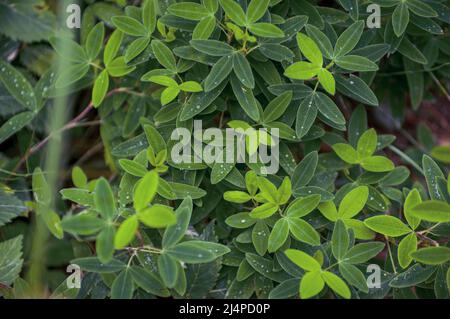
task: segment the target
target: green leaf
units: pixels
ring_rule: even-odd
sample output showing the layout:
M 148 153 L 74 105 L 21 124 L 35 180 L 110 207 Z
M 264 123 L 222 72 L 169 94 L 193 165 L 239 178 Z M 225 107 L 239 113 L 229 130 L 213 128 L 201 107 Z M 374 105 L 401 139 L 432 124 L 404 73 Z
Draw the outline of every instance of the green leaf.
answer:
M 26 108 L 32 111 L 37 111 L 37 102 L 35 94 L 33 88 L 29 82 L 22 73 L 21 73 L 15 68 L 6 62 L 0 59 L 0 80 L 3 84 L 7 90 L 19 103 Z
M 286 91 L 281 94 L 271 101 L 264 110 L 263 117 L 265 123 L 269 123 L 275 121 L 283 115 L 288 107 L 292 99 L 293 94 L 292 91 Z
M 265 254 L 268 248 L 270 231 L 265 222 L 261 220 L 257 222 L 253 228 L 252 233 L 252 241 L 255 248 L 258 254 L 262 256 Z M 253 216 L 250 214 L 251 217 L 255 217 Z
M 360 159 L 363 159 L 372 156 L 374 152 L 375 152 L 377 148 L 377 144 L 378 140 L 376 132 L 374 129 L 370 129 L 368 130 L 362 134 L 358 141 L 357 146 L 357 151 Z
M 128 46 L 125 53 L 125 61 L 128 62 L 132 60 L 144 51 L 148 46 L 150 42 L 150 38 L 146 37 L 142 37 L 135 40 L 131 43 Z
M 327 70 L 323 68 L 318 72 L 318 79 L 321 85 L 325 90 L 327 92 L 332 95 L 336 94 L 335 93 L 336 87 L 335 80 L 332 74 Z
M 346 55 L 348 56 L 338 57 L 336 60 L 336 64 L 340 67 L 346 70 L 360 72 L 377 71 L 379 66 L 367 58 L 361 56 L 353 55 Z
M 439 187 L 438 180 L 440 178 L 444 179 L 445 178 L 441 170 L 434 160 L 430 157 L 428 155 L 424 155 L 422 159 L 422 165 L 428 189 L 431 199 L 436 200 L 444 200 L 445 197 Z
M 155 56 L 159 63 L 167 69 L 173 72 L 177 70 L 175 57 L 172 52 L 162 41 L 158 40 L 153 40 L 151 43 L 151 47 Z
M 260 110 L 257 103 L 252 90 L 242 86 L 240 80 L 233 74 L 231 74 L 231 83 L 233 92 L 239 103 L 239 104 L 248 116 L 255 121 L 259 121 L 260 114 Z M 225 83 L 227 82 L 222 82 Z
M 366 170 L 370 172 L 385 172 L 392 171 L 395 167 L 395 166 L 391 160 L 386 157 L 382 156 L 373 156 L 365 158 L 361 162 L 361 166 Z
M 74 202 L 82 206 L 94 206 L 94 201 L 93 194 L 91 194 L 88 190 L 75 188 L 67 188 L 69 189 L 64 189 L 60 191 L 61 194 L 63 198 Z
M 413 213 L 412 211 L 413 207 L 414 207 L 422 202 L 422 200 L 419 191 L 416 189 L 412 189 L 409 193 L 405 201 L 404 206 L 404 215 L 408 223 L 412 229 L 416 229 L 420 224 L 420 219 L 416 218 Z
M 111 35 L 106 45 L 105 46 L 103 59 L 106 66 L 108 66 L 113 60 L 116 56 L 119 50 L 122 43 L 123 37 L 123 32 L 119 30 L 115 30 Z
M 340 263 L 339 266 L 339 271 L 342 276 L 348 283 L 357 288 L 361 291 L 368 294 L 369 290 L 367 284 L 365 275 L 355 266 L 351 264 L 345 263 Z
M 131 273 L 128 268 L 120 273 L 119 274 L 115 279 L 112 284 L 111 289 L 111 299 L 132 299 L 134 290 L 134 286 L 133 279 Z
M 37 42 L 48 39 L 54 32 L 56 25 L 56 18 L 49 7 L 40 6 L 41 3 L 37 1 L 2 1 L 0 4 L 0 32 L 13 40 L 18 40 L 26 42 Z
M 251 200 L 252 198 L 248 193 L 240 191 L 226 191 L 223 196 L 225 200 L 230 202 L 237 203 L 245 203 Z
M 22 249 L 23 235 L 18 236 L 13 238 L 6 241 L 0 242 L 0 283 L 7 285 L 12 284 L 19 275 L 21 271 L 23 262 L 22 255 Z
M 197 3 L 191 2 L 184 2 L 180 3 L 176 3 L 171 5 L 167 9 L 169 13 L 182 18 L 189 20 L 199 21 L 206 17 L 210 15 L 210 12 L 202 5 Z
M 107 70 L 103 70 L 100 74 L 95 81 L 92 93 L 92 102 L 94 106 L 94 107 L 98 107 L 103 101 L 107 93 L 109 86 L 109 77 L 108 72 Z
M 131 17 L 127 16 L 116 16 L 111 19 L 111 20 L 114 25 L 120 30 L 124 33 L 133 36 L 146 36 L 147 34 L 147 29 L 142 23 L 135 19 Z
M 30 111 L 26 111 L 28 112 L 23 112 L 13 116 L 3 124 L 0 128 L 0 144 L 2 143 L 10 137 L 21 130 L 33 120 L 36 114 Z
M 179 87 L 182 91 L 189 92 L 201 92 L 203 89 L 199 83 L 194 81 L 186 81 L 179 85 Z
M 0 207 L 1 211 L 0 216 L 0 227 L 8 223 L 21 214 L 27 210 L 27 208 L 23 202 L 18 198 L 14 196 L 3 191 L 0 191 Z
M 311 95 L 305 99 L 301 102 L 297 112 L 296 121 L 296 133 L 299 138 L 304 137 L 308 132 L 314 123 L 317 115 L 318 108 L 313 95 Z
M 343 143 L 337 143 L 332 145 L 332 148 L 334 151 L 341 159 L 350 164 L 354 164 L 358 163 L 358 154 L 357 152 L 351 145 Z
M 122 270 L 126 268 L 126 264 L 121 261 L 117 259 L 112 259 L 107 263 L 103 263 L 96 257 L 85 257 L 83 258 L 78 258 L 70 261 L 72 264 L 76 264 L 83 270 L 96 273 L 115 273 Z
M 210 262 L 223 255 L 229 252 L 229 248 L 223 245 L 211 242 L 193 240 L 180 243 L 170 248 L 165 249 L 166 253 L 170 255 L 180 261 L 191 264 L 204 263 Z
M 174 258 L 168 254 L 161 254 L 158 258 L 157 264 L 158 266 L 158 270 L 162 280 L 164 283 L 168 288 L 172 288 L 175 286 L 179 271 L 178 265 L 178 261 Z
M 347 285 L 341 278 L 334 274 L 328 271 L 323 271 L 321 275 L 326 284 L 337 294 L 342 297 L 346 299 L 350 299 L 351 295 L 350 289 L 349 289 Z
M 225 220 L 226 224 L 234 228 L 242 228 L 244 229 L 249 227 L 255 224 L 257 220 L 250 217 L 249 213 L 238 213 L 230 216 Z
M 299 267 L 307 271 L 319 271 L 321 270 L 321 266 L 317 260 L 302 251 L 294 249 L 289 249 L 285 251 L 286 256 Z
M 105 30 L 103 22 L 99 22 L 94 28 L 92 28 L 87 37 L 85 45 L 86 54 L 90 60 L 95 60 L 98 56 L 102 48 L 105 34 Z
M 387 215 L 379 215 L 365 219 L 364 223 L 366 226 L 374 231 L 387 236 L 394 237 L 398 237 L 406 234 L 411 232 L 411 229 L 402 222 L 402 221 L 395 217 Z
M 443 223 L 450 222 L 450 205 L 445 202 L 441 201 L 433 200 L 429 200 L 417 204 L 409 208 L 409 211 L 412 216 L 417 218 L 421 220 L 438 223 Z M 405 204 L 405 211 L 406 209 L 406 202 Z
M 98 235 L 96 239 L 96 252 L 99 259 L 102 263 L 107 263 L 112 260 L 114 252 L 114 246 L 115 228 L 111 225 L 106 225 L 103 229 Z
M 411 253 L 410 256 L 415 260 L 421 263 L 429 265 L 435 265 L 442 264 L 450 260 L 450 248 L 443 246 L 437 247 L 431 247 L 423 248 Z
M 78 63 L 69 66 L 60 72 L 57 79 L 55 84 L 55 88 L 66 88 L 83 78 L 89 71 L 89 65 L 84 63 Z
M 302 278 L 300 284 L 299 292 L 302 299 L 307 299 L 312 297 L 316 295 L 322 291 L 324 287 L 325 283 L 323 279 L 319 270 L 315 270 L 317 271 L 312 271 L 305 274 Z
M 192 34 L 192 39 L 195 40 L 205 40 L 209 38 L 214 31 L 216 26 L 216 21 L 215 17 L 211 16 L 209 17 L 203 18 L 197 25 L 194 30 Z M 223 42 L 218 42 L 221 43 Z
M 72 180 L 75 186 L 79 188 L 85 188 L 87 185 L 87 181 L 88 183 L 87 177 L 83 171 L 79 166 L 75 166 L 72 170 L 72 175 L 71 173 Z
M 392 25 L 396 36 L 399 37 L 404 33 L 408 25 L 409 21 L 409 14 L 408 5 L 404 2 L 400 2 L 395 9 L 392 15 Z
M 291 202 L 286 210 L 286 216 L 294 218 L 303 217 L 307 215 L 313 211 L 317 207 L 321 200 L 321 195 L 315 194 L 304 197 L 298 198 Z
M 363 32 L 364 26 L 364 21 L 356 21 L 345 30 L 339 37 L 336 42 L 334 49 L 334 56 L 335 58 L 344 56 L 345 55 L 355 48 L 359 41 Z
M 448 146 L 436 146 L 432 148 L 431 152 L 431 156 L 439 161 L 440 161 L 446 164 L 450 164 L 450 147 Z
M 367 186 L 360 186 L 348 192 L 342 200 L 339 206 L 338 215 L 340 218 L 347 219 L 353 218 L 355 216 L 363 209 L 367 201 L 369 194 L 369 190 Z
M 294 189 L 305 186 L 310 182 L 314 175 L 317 167 L 318 161 L 318 154 L 317 150 L 312 152 L 308 153 L 296 167 L 294 172 L 292 176 L 292 180 L 293 188 Z
M 91 235 L 96 233 L 104 227 L 105 225 L 104 221 L 98 218 L 96 214 L 90 213 L 81 213 L 79 214 L 65 217 L 61 222 L 61 226 L 64 231 L 69 232 L 74 234 L 85 235 Z
M 148 206 L 151 202 L 156 194 L 158 186 L 159 178 L 158 174 L 154 171 L 149 171 L 151 172 L 146 173 L 144 177 L 139 181 L 134 191 L 133 198 L 133 205 L 136 211 L 140 211 Z
M 221 84 L 228 76 L 231 72 L 233 68 L 233 61 L 232 56 L 223 56 L 215 63 L 210 72 L 206 78 L 204 82 L 204 88 L 205 92 L 210 92 Z
M 334 229 L 332 234 L 331 243 L 332 252 L 334 256 L 337 260 L 341 260 L 344 256 L 348 250 L 349 246 L 349 241 L 350 241 L 348 233 L 345 225 L 341 220 L 337 220 L 335 224 Z
M 331 99 L 326 95 L 320 92 L 318 92 L 315 96 L 315 101 L 318 107 L 320 113 L 325 117 L 332 122 L 337 124 L 338 125 L 345 125 L 346 121 L 344 116 L 340 110 L 333 101 L 332 99 Z
M 128 245 L 134 238 L 139 225 L 138 219 L 136 215 L 133 215 L 126 219 L 119 227 L 116 233 L 114 240 L 114 245 L 115 249 L 122 249 Z
M 287 239 L 289 235 L 289 225 L 287 220 L 283 218 L 276 222 L 271 232 L 269 237 L 268 248 L 269 253 L 275 252 L 276 251 L 284 244 Z
M 142 21 L 144 25 L 147 29 L 149 35 L 153 33 L 155 29 L 156 25 L 156 17 L 157 13 L 156 4 L 155 0 L 146 0 L 144 4 L 142 10 Z
M 406 4 L 409 10 L 410 10 L 415 14 L 422 17 L 437 17 L 438 13 L 429 5 L 428 4 L 418 0 L 407 0 Z
M 246 25 L 246 16 L 242 8 L 238 3 L 233 0 L 219 0 L 221 6 L 224 10 L 226 14 L 231 20 L 237 24 L 237 25 L 242 26 Z
M 249 88 L 252 89 L 255 87 L 255 82 L 252 70 L 250 64 L 245 56 L 241 53 L 235 53 L 233 56 L 233 69 L 236 76 L 244 86 Z
M 309 37 L 317 44 L 321 51 L 324 56 L 329 59 L 332 59 L 333 53 L 333 48 L 331 42 L 327 36 L 321 31 L 316 27 L 313 25 L 309 24 L 306 26 L 306 30 Z
M 412 233 L 407 236 L 404 237 L 400 242 L 398 246 L 398 250 L 397 252 L 399 265 L 403 268 L 407 268 L 410 264 L 412 262 L 412 258 L 410 256 L 411 253 L 417 250 L 417 245 L 418 243 L 417 238 L 415 233 Z
M 154 228 L 164 228 L 172 225 L 176 223 L 176 217 L 174 213 L 172 208 L 168 206 L 157 204 L 144 209 L 139 212 L 138 215 L 139 220 L 147 226 Z
M 176 219 L 176 223 L 166 228 L 163 236 L 162 243 L 162 248 L 167 248 L 172 246 L 178 243 L 184 236 L 188 228 L 192 213 L 193 207 L 192 198 L 188 197 L 184 199 L 175 212 Z
M 284 37 L 284 32 L 279 28 L 273 24 L 261 22 L 259 23 L 254 23 L 248 26 L 249 30 L 254 34 L 257 36 L 269 38 L 280 38 Z
M 246 19 L 247 23 L 253 23 L 257 21 L 263 17 L 265 13 L 269 6 L 270 0 L 252 0 L 248 6 L 246 14 Z
M 293 236 L 298 240 L 313 246 L 320 246 L 320 236 L 316 230 L 310 224 L 303 220 L 299 218 L 288 218 L 289 225 L 289 229 Z
M 170 293 L 164 285 L 159 277 L 154 273 L 142 267 L 136 266 L 131 266 L 129 270 L 132 276 L 134 283 L 148 293 L 153 294 L 157 296 L 164 297 L 169 297 Z
M 119 165 L 128 173 L 134 176 L 141 177 L 145 176 L 148 171 L 146 167 L 138 162 L 126 159 L 120 159 L 119 161 Z
M 112 220 L 116 214 L 116 205 L 114 196 L 111 188 L 108 182 L 105 178 L 101 177 L 96 183 L 94 194 L 94 201 L 96 209 L 98 210 L 102 217 L 108 220 Z
M 284 75 L 292 79 L 303 80 L 307 80 L 312 78 L 317 75 L 320 70 L 322 70 L 321 67 L 308 62 L 302 61 L 293 64 L 286 68 Z
M 379 102 L 376 96 L 366 83 L 358 77 L 352 75 L 347 78 L 345 78 L 339 75 L 335 75 L 337 90 L 341 93 L 357 101 L 370 105 L 374 106 L 378 106 Z
M 68 37 L 55 37 L 50 37 L 49 41 L 54 49 L 58 54 L 60 56 L 72 62 L 78 63 L 82 63 L 86 64 L 88 62 L 88 58 L 85 51 L 83 47 L 82 47 L 77 43 L 73 40 Z
M 300 49 L 303 55 L 313 64 L 318 67 L 322 67 L 323 63 L 323 59 L 322 54 L 319 48 L 315 42 L 309 37 L 301 33 L 297 33 L 297 42 Z
M 350 264 L 360 264 L 364 263 L 368 261 L 379 254 L 384 248 L 385 244 L 381 242 L 370 242 L 358 244 L 348 250 L 344 257 L 344 261 Z

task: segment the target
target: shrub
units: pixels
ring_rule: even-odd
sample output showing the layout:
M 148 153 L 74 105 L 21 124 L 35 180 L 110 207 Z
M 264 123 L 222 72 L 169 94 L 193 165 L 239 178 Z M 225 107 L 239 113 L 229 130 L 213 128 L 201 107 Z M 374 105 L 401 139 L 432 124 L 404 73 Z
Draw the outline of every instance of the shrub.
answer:
M 41 1 L 0 1 L 0 77 L 2 94 L 0 140 L 2 144 L 0 207 L 0 291 L 4 298 L 38 297 L 123 298 L 179 297 L 192 298 L 448 298 L 450 288 L 449 249 L 450 195 L 448 129 L 449 30 L 450 10 L 444 0 L 292 1 L 270 0 L 134 1 L 84 1 L 81 29 L 71 33 L 65 24 L 57 22 L 55 11 L 67 12 L 62 4 L 58 9 Z M 246 142 L 242 158 L 235 156 L 219 161 L 242 144 L 226 139 L 227 145 L 220 145 L 221 138 L 227 133 L 245 132 L 237 142 Z M 432 124 L 426 112 L 436 103 L 442 120 Z M 182 150 L 176 136 L 196 140 Z M 269 147 L 271 163 L 265 162 L 261 152 Z M 77 284 L 78 268 L 84 272 L 80 288 Z M 187 161 L 179 160 L 188 151 Z

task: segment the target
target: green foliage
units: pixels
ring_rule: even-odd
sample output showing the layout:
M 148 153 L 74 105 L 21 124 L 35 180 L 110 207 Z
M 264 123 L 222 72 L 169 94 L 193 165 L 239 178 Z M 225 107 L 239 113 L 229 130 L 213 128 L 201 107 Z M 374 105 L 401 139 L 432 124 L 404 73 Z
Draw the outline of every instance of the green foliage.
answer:
M 54 297 L 77 298 L 321 298 L 448 298 L 450 291 L 450 207 L 449 148 L 446 134 L 450 47 L 448 39 L 450 10 L 448 1 L 391 0 L 333 1 L 207 0 L 83 1 L 82 29 L 71 32 L 64 24 L 56 25 L 54 1 L 32 0 L 0 0 L 0 247 L 0 296 L 5 298 Z M 218 136 L 225 136 L 225 129 L 245 131 L 245 161 L 206 161 L 200 148 L 220 144 L 215 136 L 200 141 L 195 120 L 202 120 L 202 129 L 215 128 Z M 269 164 L 258 157 L 256 163 L 247 159 L 266 146 L 278 146 L 277 171 L 268 173 Z M 81 288 L 68 289 L 61 270 L 74 263 L 84 271 Z M 174 134 L 187 131 L 192 139 L 188 162 L 180 162 Z M 369 28 L 367 6 L 380 4 L 382 12 L 379 28 Z M 373 265 L 381 266 L 381 288 L 370 288 L 367 281 Z M 217 156 L 226 157 L 228 150 L 221 144 Z

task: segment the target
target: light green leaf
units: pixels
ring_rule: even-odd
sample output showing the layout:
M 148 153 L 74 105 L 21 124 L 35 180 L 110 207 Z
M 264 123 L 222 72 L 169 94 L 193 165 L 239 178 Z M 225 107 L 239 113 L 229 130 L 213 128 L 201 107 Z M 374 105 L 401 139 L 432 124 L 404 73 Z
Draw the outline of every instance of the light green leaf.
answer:
M 96 252 L 99 259 L 102 263 L 107 263 L 111 261 L 113 257 L 114 251 L 114 246 L 115 228 L 111 225 L 106 225 L 103 229 L 98 235 L 96 239 Z
M 249 29 L 254 35 L 262 37 L 271 38 L 280 38 L 284 37 L 284 32 L 279 28 L 273 24 L 260 22 L 261 23 L 254 23 L 248 26 Z
M 188 228 L 192 213 L 193 207 L 192 198 L 188 197 L 184 199 L 175 212 L 176 219 L 176 223 L 166 228 L 163 236 L 162 243 L 163 248 L 171 247 L 179 242 L 184 236 Z
M 338 57 L 336 60 L 336 64 L 340 67 L 346 70 L 353 71 L 362 72 L 377 71 L 379 66 L 367 58 L 361 56 L 353 55 L 346 55 L 348 56 Z
M 299 267 L 307 271 L 319 271 L 321 270 L 321 266 L 317 260 L 302 251 L 294 249 L 289 249 L 285 251 L 286 256 Z
M 347 193 L 341 202 L 339 206 L 338 215 L 340 218 L 349 219 L 357 215 L 364 207 L 367 201 L 369 195 L 369 191 L 367 186 L 360 186 Z
M 421 220 L 438 223 L 443 223 L 450 222 L 450 205 L 445 202 L 441 201 L 433 200 L 429 200 L 417 204 L 409 208 L 409 211 L 412 216 L 417 218 Z M 405 211 L 406 209 L 406 202 L 405 204 Z
M 411 229 L 402 222 L 402 221 L 395 217 L 387 215 L 379 215 L 365 219 L 364 224 L 369 228 L 376 232 L 387 236 L 394 237 L 398 237 L 406 234 L 411 232 Z
M 302 299 L 307 299 L 312 297 L 316 295 L 322 291 L 325 284 L 324 280 L 323 279 L 319 270 L 315 270 L 317 271 L 312 271 L 305 274 L 301 279 L 299 292 Z
M 387 157 L 381 156 L 372 156 L 367 158 L 366 158 L 361 161 L 361 166 L 366 170 L 370 172 L 385 172 L 392 171 L 395 167 L 394 163 L 389 159 Z
M 358 156 L 357 152 L 351 145 L 343 143 L 337 143 L 332 145 L 332 148 L 339 157 L 346 162 L 350 164 L 354 164 L 358 163 Z
M 146 207 L 153 199 L 156 193 L 158 186 L 159 178 L 158 174 L 154 171 L 149 171 L 151 172 L 146 173 L 144 177 L 138 182 L 134 191 L 133 198 L 133 205 L 136 211 L 140 211 Z
M 147 226 L 154 228 L 164 228 L 172 225 L 176 223 L 176 217 L 174 213 L 172 208 L 168 206 L 157 204 L 152 206 L 144 209 L 139 212 L 138 215 L 139 220 Z
M 176 67 L 176 62 L 175 57 L 172 52 L 162 41 L 158 40 L 154 40 L 151 42 L 151 46 L 154 54 L 159 63 L 163 66 L 171 71 L 176 72 L 177 68 Z
M 309 37 L 301 33 L 297 33 L 297 42 L 300 49 L 302 53 L 310 62 L 316 66 L 321 67 L 322 67 L 323 63 L 323 60 L 322 53 L 316 43 Z
M 347 251 L 349 246 L 349 241 L 350 241 L 348 233 L 345 225 L 341 220 L 337 220 L 335 224 L 334 229 L 332 235 L 331 242 L 332 252 L 334 256 L 337 260 L 341 260 L 343 258 Z
M 350 289 L 349 289 L 347 285 L 341 278 L 334 274 L 328 271 L 323 271 L 321 275 L 327 285 L 337 294 L 342 297 L 346 299 L 350 299 L 351 295 Z
M 103 70 L 100 74 L 95 81 L 92 93 L 92 102 L 94 106 L 94 107 L 98 107 L 103 101 L 107 93 L 109 86 L 109 77 L 108 72 L 107 70 Z
M 420 224 L 420 219 L 414 216 L 413 212 L 412 211 L 413 207 L 414 207 L 422 202 L 422 200 L 419 191 L 416 189 L 412 189 L 406 198 L 404 205 L 404 215 L 408 223 L 411 227 L 412 229 L 416 229 Z
M 318 74 L 318 78 L 321 85 L 325 90 L 327 92 L 332 95 L 336 94 L 335 93 L 336 87 L 335 80 L 332 74 L 327 70 L 323 68 L 319 70 Z
M 358 244 L 353 247 L 346 253 L 344 257 L 344 261 L 351 264 L 359 264 L 364 263 L 368 261 L 379 254 L 384 248 L 385 244 L 381 242 L 370 242 Z
M 407 236 L 404 237 L 400 242 L 398 246 L 398 250 L 397 252 L 399 265 L 403 268 L 407 268 L 413 260 L 410 256 L 411 253 L 417 250 L 417 242 L 418 244 L 417 238 L 415 233 L 412 233 Z
M 295 199 L 294 201 L 290 203 L 290 204 L 286 210 L 286 216 L 294 218 L 302 217 L 307 215 L 311 212 L 317 207 L 320 202 L 321 198 L 321 195 L 315 194 Z
M 122 249 L 128 245 L 134 238 L 139 225 L 138 219 L 136 215 L 133 215 L 125 220 L 119 227 L 116 233 L 114 240 L 114 245 L 115 249 Z
M 96 59 L 98 56 L 100 52 L 103 45 L 103 44 L 105 33 L 104 23 L 100 22 L 90 31 L 87 37 L 85 45 L 86 54 L 91 61 Z

